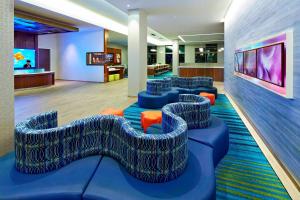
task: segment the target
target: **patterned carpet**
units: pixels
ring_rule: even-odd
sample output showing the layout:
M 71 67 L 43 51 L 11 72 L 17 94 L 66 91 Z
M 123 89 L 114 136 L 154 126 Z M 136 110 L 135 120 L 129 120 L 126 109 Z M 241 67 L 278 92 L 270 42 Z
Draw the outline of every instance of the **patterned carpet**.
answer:
M 225 95 L 219 95 L 215 105 L 212 108 L 212 114 L 225 120 L 229 128 L 230 134 L 230 146 L 228 154 L 223 159 L 216 168 L 217 184 L 217 199 L 291 199 L 275 173 L 246 127 L 234 109 Z M 125 110 L 125 118 L 131 121 L 132 125 L 137 129 L 141 131 L 140 122 L 140 113 L 147 109 L 139 108 L 137 104 L 133 104 Z

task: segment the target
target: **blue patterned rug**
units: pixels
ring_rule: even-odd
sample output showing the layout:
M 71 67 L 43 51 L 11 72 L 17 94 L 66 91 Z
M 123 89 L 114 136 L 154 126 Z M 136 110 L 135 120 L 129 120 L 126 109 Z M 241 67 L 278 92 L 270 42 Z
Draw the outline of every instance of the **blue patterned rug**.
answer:
M 217 199 L 291 199 L 272 168 L 255 141 L 225 95 L 219 95 L 215 105 L 212 108 L 212 114 L 223 119 L 228 125 L 230 133 L 230 146 L 228 154 L 223 159 L 216 168 L 217 184 Z M 140 109 L 136 103 L 125 109 L 125 118 L 131 121 L 132 125 L 138 130 L 142 131 L 140 124 L 140 112 L 147 110 L 142 108 Z

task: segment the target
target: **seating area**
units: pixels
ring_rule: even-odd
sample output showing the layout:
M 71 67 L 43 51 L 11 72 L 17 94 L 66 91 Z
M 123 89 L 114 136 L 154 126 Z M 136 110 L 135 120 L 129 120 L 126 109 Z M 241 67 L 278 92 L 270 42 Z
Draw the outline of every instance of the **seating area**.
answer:
M 144 134 L 135 130 L 126 119 L 118 116 L 108 115 L 99 115 L 75 121 L 62 127 L 57 127 L 57 112 L 51 112 L 32 117 L 16 126 L 15 143 L 15 154 L 11 153 L 0 160 L 0 199 L 121 199 L 124 195 L 129 199 L 160 199 L 165 198 L 180 199 L 184 197 L 189 199 L 195 196 L 201 197 L 201 199 L 214 199 L 216 194 L 214 168 L 228 151 L 228 129 L 222 120 L 210 117 L 210 101 L 206 98 L 196 95 L 185 95 L 179 95 L 179 102 L 168 104 L 162 108 L 162 132 L 158 134 Z M 213 135 L 208 138 L 199 136 L 210 133 L 210 130 L 214 130 Z M 37 190 L 34 186 L 42 183 L 43 189 Z M 84 174 L 80 173 L 84 168 Z M 177 189 L 184 185 L 181 189 Z
M 193 77 L 189 78 L 173 77 L 168 77 L 161 80 L 147 80 L 147 90 L 143 91 L 138 94 L 138 102 L 140 107 L 152 109 L 161 108 L 165 105 L 169 103 L 177 102 L 180 94 L 194 94 L 198 95 L 203 92 L 214 94 L 216 99 L 218 94 L 217 88 L 213 87 L 213 79 L 210 77 Z

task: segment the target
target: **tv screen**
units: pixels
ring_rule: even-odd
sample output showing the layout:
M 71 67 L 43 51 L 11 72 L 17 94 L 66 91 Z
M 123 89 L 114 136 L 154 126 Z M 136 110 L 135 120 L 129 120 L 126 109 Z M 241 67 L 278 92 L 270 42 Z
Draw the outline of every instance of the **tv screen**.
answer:
M 14 68 L 16 69 L 20 69 L 24 68 L 24 64 L 25 65 L 27 60 L 30 60 L 31 62 L 31 66 L 34 67 L 35 67 L 35 50 L 31 49 L 19 49 L 15 48 L 14 51 Z
M 86 55 L 86 64 L 89 65 L 102 65 L 106 64 L 106 54 L 103 52 L 87 52 Z
M 251 50 L 249 51 L 245 51 L 244 54 L 244 74 L 248 75 L 249 76 L 256 77 L 256 50 Z
M 243 73 L 243 52 L 239 52 L 235 53 L 235 71 L 238 72 Z
M 279 86 L 283 86 L 283 43 L 261 48 L 257 50 L 257 78 L 261 79 Z

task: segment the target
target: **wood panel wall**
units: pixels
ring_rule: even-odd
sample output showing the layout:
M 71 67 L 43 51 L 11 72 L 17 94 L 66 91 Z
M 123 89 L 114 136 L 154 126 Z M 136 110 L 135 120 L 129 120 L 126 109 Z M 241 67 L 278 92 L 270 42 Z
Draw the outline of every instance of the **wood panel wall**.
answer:
M 37 63 L 39 63 L 39 67 L 44 68 L 46 72 L 47 71 L 48 71 L 52 70 L 50 68 L 50 49 L 38 49 L 38 56 L 39 54 L 38 58 L 39 62 Z
M 224 80 L 224 68 L 179 68 L 178 71 L 179 76 L 182 77 L 188 77 L 203 76 L 207 76 L 212 77 L 214 81 L 218 81 L 223 82 Z
M 259 132 L 262 138 L 276 157 L 299 185 L 300 181 L 300 86 L 300 23 L 299 19 L 300 7 L 299 1 L 262 0 L 254 0 L 243 3 L 245 4 L 239 11 L 226 16 L 225 27 L 225 89 L 234 99 L 239 106 L 249 118 Z M 235 50 L 255 41 L 274 35 L 291 28 L 293 29 L 294 33 L 294 99 L 287 99 L 238 77 L 234 76 L 234 54 Z M 278 11 L 275 15 L 274 11 Z
M 39 68 L 38 57 L 38 35 L 30 33 L 15 31 L 14 34 L 14 48 L 29 49 L 35 49 L 36 51 L 36 55 L 35 59 L 36 67 Z

